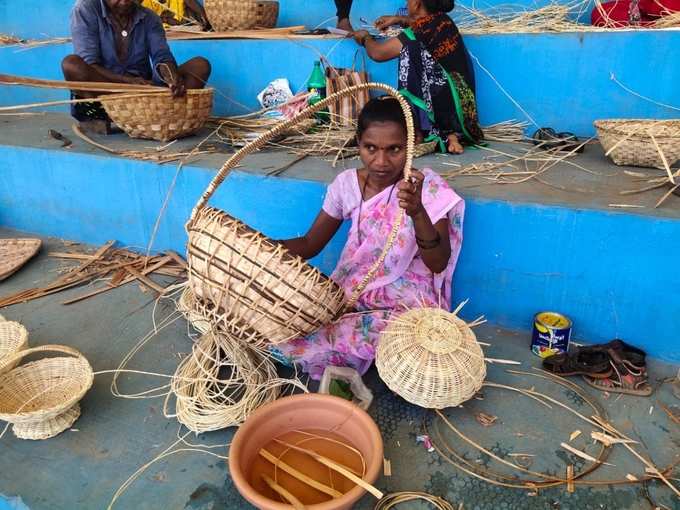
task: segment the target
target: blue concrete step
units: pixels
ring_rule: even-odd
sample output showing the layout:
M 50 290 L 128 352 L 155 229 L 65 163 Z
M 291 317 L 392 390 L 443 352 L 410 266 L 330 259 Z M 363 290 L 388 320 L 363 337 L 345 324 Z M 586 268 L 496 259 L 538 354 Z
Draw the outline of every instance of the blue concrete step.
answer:
M 587 136 L 594 135 L 593 120 L 605 118 L 677 118 L 680 106 L 676 85 L 680 80 L 680 62 L 674 57 L 676 48 L 680 46 L 680 31 L 626 31 L 610 32 L 468 36 L 466 42 L 476 64 L 478 99 L 481 123 L 486 124 L 512 119 L 531 119 L 539 126 L 549 126 Z M 256 95 L 274 78 L 288 77 L 294 90 L 303 89 L 315 59 L 323 53 L 337 66 L 351 66 L 357 47 L 352 41 L 333 39 L 274 41 L 237 40 L 221 41 L 177 41 L 170 45 L 179 62 L 201 54 L 214 64 L 210 85 L 216 88 L 215 112 L 222 115 L 239 114 L 257 107 Z M 0 72 L 55 79 L 61 78 L 60 60 L 73 50 L 69 43 L 22 51 L 14 47 L 0 48 Z M 68 97 L 65 91 L 13 87 L 1 89 L 0 104 L 7 105 L 64 99 Z M 396 61 L 381 64 L 367 62 L 371 79 L 395 85 L 396 80 Z M 657 102 L 645 100 L 624 89 L 622 85 Z
M 619 336 L 648 350 L 654 356 L 680 362 L 680 273 L 676 262 L 680 248 L 680 198 L 673 196 L 658 210 L 653 205 L 665 190 L 623 197 L 618 192 L 635 186 L 619 167 L 610 166 L 598 145 L 591 145 L 575 160 L 592 174 L 564 164 L 541 176 L 549 185 L 534 181 L 519 185 L 492 185 L 480 178 L 459 177 L 452 184 L 466 200 L 463 250 L 454 279 L 455 300 L 471 299 L 463 313 L 468 319 L 483 314 L 494 324 L 528 331 L 533 314 L 541 310 L 558 310 L 573 318 L 575 338 L 589 342 L 601 342 Z M 70 133 L 70 120 L 65 114 L 14 119 L 0 118 L 0 226 L 96 244 L 115 239 L 128 246 L 145 249 L 177 167 L 114 157 L 85 144 Z M 288 170 L 281 178 L 265 177 L 265 172 L 291 161 L 292 156 L 281 152 L 261 152 L 246 160 L 221 186 L 211 203 L 226 210 L 275 239 L 303 234 L 319 209 L 327 183 L 338 173 L 325 161 L 313 158 Z M 183 166 L 152 248 L 184 252 L 186 239 L 184 225 L 196 201 L 227 156 L 215 153 Z M 483 159 L 489 152 L 468 150 L 462 157 L 436 156 L 416 160 L 416 167 L 430 166 L 439 171 L 451 170 L 450 164 L 465 164 Z M 346 237 L 343 229 L 314 263 L 328 273 L 334 267 Z M 97 139 L 116 149 L 142 149 L 155 143 L 118 136 Z M 64 149 L 46 134 L 49 127 L 75 139 L 72 148 Z M 173 147 L 179 151 L 196 144 L 200 137 L 177 142 Z M 608 204 L 625 202 L 641 209 L 611 209 Z M 511 147 L 492 144 L 492 148 L 512 151 Z M 659 176 L 659 170 L 635 170 Z

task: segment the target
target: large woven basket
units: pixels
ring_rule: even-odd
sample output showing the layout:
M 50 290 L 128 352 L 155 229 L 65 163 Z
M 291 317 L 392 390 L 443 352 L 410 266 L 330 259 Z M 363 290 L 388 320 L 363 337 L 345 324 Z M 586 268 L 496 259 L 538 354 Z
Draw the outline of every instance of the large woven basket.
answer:
M 0 240 L 0 281 L 10 276 L 20 269 L 26 262 L 36 255 L 41 246 L 41 240 L 28 238 L 6 238 Z
M 680 159 L 680 120 L 609 119 L 611 120 L 598 120 L 594 122 L 600 142 L 606 153 L 616 165 L 621 165 L 661 168 L 665 169 L 664 158 L 669 166 L 673 164 Z
M 247 30 L 257 28 L 272 28 L 276 26 L 279 12 L 279 2 L 266 0 L 205 0 L 204 7 L 208 18 L 214 30 L 218 31 L 239 30 Z
M 12 423 L 14 435 L 22 439 L 45 439 L 56 435 L 70 427 L 80 415 L 79 401 L 91 386 L 93 381 L 93 371 L 88 361 L 76 350 L 66 346 L 56 345 L 44 345 L 19 352 L 5 360 L 4 366 L 11 365 L 27 355 L 40 352 L 60 352 L 70 356 L 44 358 L 21 365 L 0 376 L 0 419 Z
M 207 202 L 229 173 L 244 157 L 264 146 L 267 142 L 311 116 L 339 97 L 372 88 L 384 91 L 396 98 L 404 111 L 407 125 L 407 141 L 405 175 L 408 179 L 413 157 L 413 122 L 408 104 L 393 88 L 383 84 L 369 83 L 350 87 L 331 95 L 301 112 L 292 119 L 279 124 L 239 150 L 224 164 L 198 202 L 187 224 L 189 239 L 187 248 L 188 274 L 189 285 L 197 300 L 204 303 L 203 317 L 211 317 L 218 327 L 246 341 L 257 344 L 279 343 L 301 335 L 308 334 L 329 323 L 347 307 L 351 308 L 382 263 L 392 245 L 403 220 L 403 210 L 396 218 L 383 251 L 363 280 L 354 290 L 346 303 L 343 290 L 320 272 L 279 244 L 222 211 L 207 206 Z
M 376 364 L 380 377 L 390 389 L 408 401 L 422 407 L 439 409 L 456 406 L 472 397 L 481 387 L 486 375 L 484 355 L 474 333 L 466 323 L 454 314 L 438 308 L 411 309 L 393 319 L 381 334 L 376 354 Z
M 19 363 L 19 359 L 13 363 L 5 363 L 9 358 L 14 356 L 18 352 L 28 348 L 28 332 L 22 324 L 12 321 L 5 321 L 0 315 L 0 375 L 14 368 Z
M 150 94 L 141 94 L 135 97 L 125 94 L 118 98 L 113 94 L 106 96 L 101 102 L 112 121 L 131 137 L 167 141 L 191 135 L 200 129 L 205 123 L 211 113 L 213 102 L 213 88 L 187 90 L 185 97 L 174 98 L 169 90 Z

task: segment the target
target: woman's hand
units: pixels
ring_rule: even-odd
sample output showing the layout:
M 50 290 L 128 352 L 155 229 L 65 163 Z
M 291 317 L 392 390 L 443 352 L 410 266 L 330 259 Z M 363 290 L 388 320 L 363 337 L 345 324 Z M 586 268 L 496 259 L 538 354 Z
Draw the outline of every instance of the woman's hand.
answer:
M 403 25 L 404 18 L 400 16 L 380 16 L 375 22 L 375 27 L 380 30 L 383 31 L 387 30 L 390 27 L 396 25 Z
M 403 180 L 399 182 L 397 197 L 399 201 L 399 206 L 405 210 L 406 214 L 413 218 L 425 211 L 422 202 L 422 188 L 424 179 L 424 175 L 416 169 L 412 169 L 410 178 L 407 182 Z
M 364 46 L 365 44 L 366 39 L 370 37 L 370 35 L 368 31 L 364 30 L 357 30 L 359 31 L 352 32 L 351 35 L 354 39 L 359 45 Z

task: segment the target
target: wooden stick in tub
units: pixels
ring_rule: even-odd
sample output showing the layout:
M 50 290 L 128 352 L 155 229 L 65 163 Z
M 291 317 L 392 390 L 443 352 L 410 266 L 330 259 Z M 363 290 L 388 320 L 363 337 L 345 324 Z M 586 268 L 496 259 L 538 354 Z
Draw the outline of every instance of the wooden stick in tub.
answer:
M 338 498 L 342 496 L 342 493 L 316 480 L 301 472 L 277 458 L 264 448 L 259 450 L 259 455 L 283 471 L 297 479 L 319 491 L 324 493 L 334 498 Z

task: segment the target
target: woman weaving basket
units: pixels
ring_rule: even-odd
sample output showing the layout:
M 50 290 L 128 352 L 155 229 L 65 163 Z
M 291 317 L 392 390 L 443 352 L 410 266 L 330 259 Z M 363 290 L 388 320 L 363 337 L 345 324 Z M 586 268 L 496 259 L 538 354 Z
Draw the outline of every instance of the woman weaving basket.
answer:
M 400 91 L 414 108 L 416 125 L 425 141 L 439 140 L 442 150 L 454 153 L 464 152 L 463 144 L 476 144 L 484 137 L 478 122 L 474 86 L 474 77 L 472 65 L 461 35 L 455 24 L 447 14 L 454 6 L 454 0 L 408 0 L 408 16 L 383 16 L 377 20 L 376 25 L 381 30 L 393 25 L 400 25 L 408 27 L 399 35 L 382 42 L 374 40 L 366 30 L 353 32 L 355 40 L 366 48 L 367 53 L 373 60 L 381 62 L 399 57 L 398 78 Z
M 302 237 L 282 241 L 290 251 L 308 259 L 318 254 L 338 230 L 344 220 L 351 220 L 349 235 L 337 266 L 331 277 L 350 295 L 367 273 L 380 254 L 400 208 L 404 209 L 407 216 L 383 265 L 358 299 L 355 312 L 345 315 L 335 322 L 306 337 L 292 340 L 271 348 L 276 357 L 287 364 L 297 364 L 314 379 L 319 379 L 328 365 L 353 367 L 363 375 L 374 360 L 377 339 L 393 312 L 409 308 L 431 306 L 449 308 L 451 299 L 451 280 L 461 246 L 464 202 L 439 175 L 429 169 L 413 170 L 410 182 L 403 181 L 403 170 L 406 158 L 406 125 L 403 111 L 395 99 L 386 97 L 370 100 L 359 115 L 357 136 L 363 168 L 344 171 L 330 184 L 321 210 L 307 233 Z

